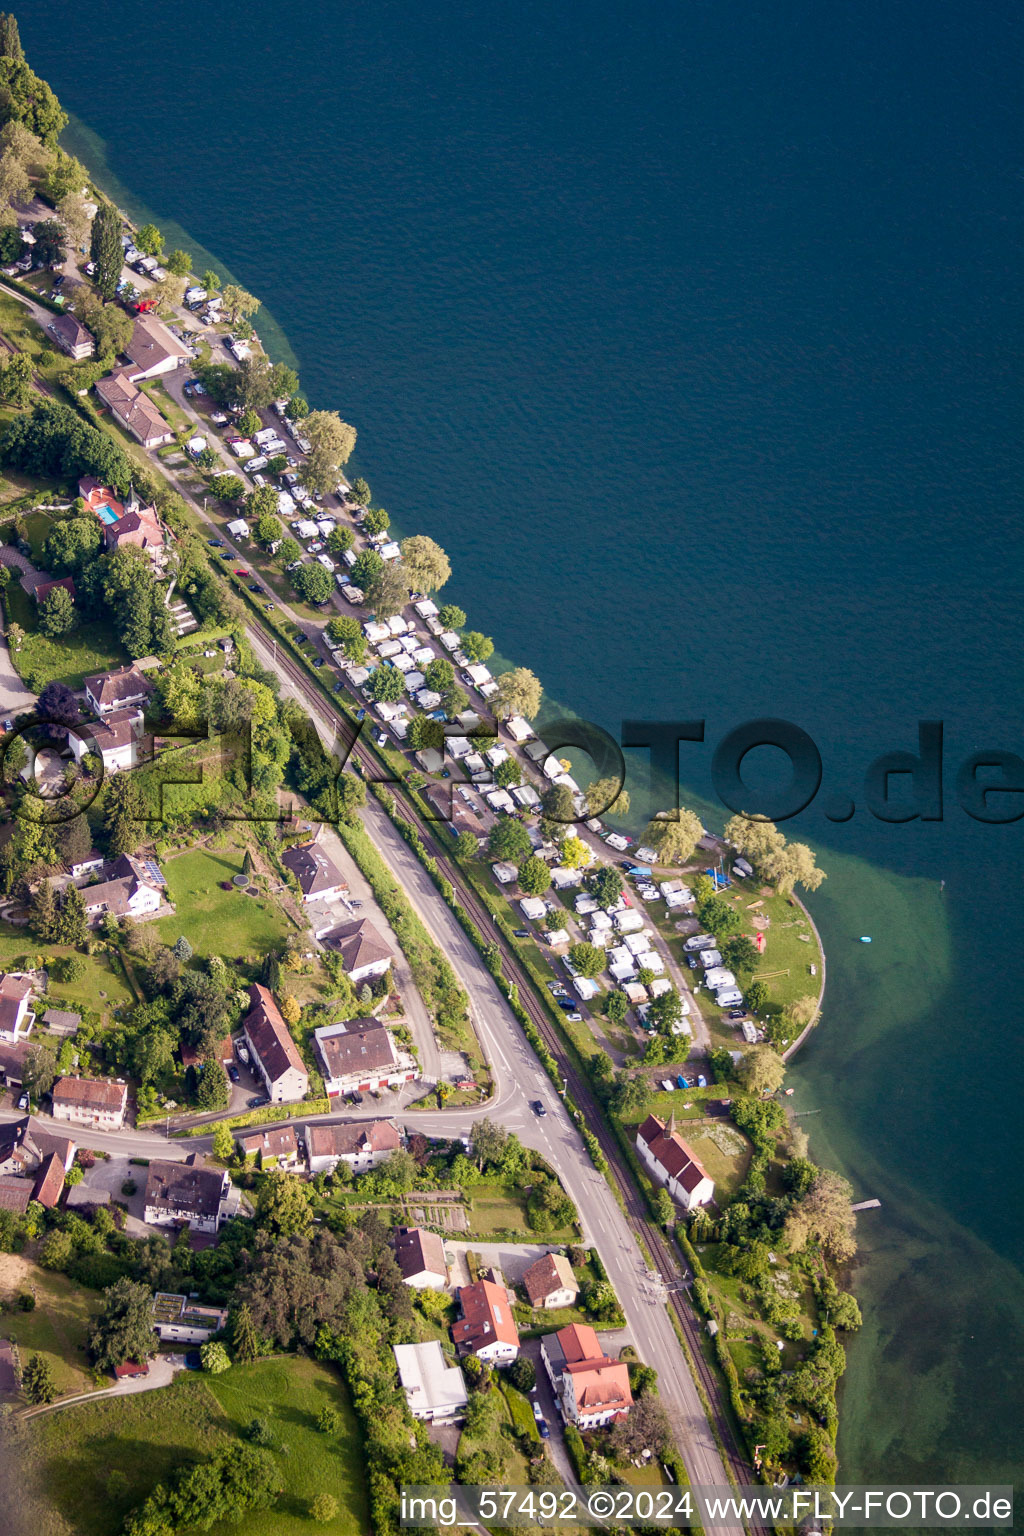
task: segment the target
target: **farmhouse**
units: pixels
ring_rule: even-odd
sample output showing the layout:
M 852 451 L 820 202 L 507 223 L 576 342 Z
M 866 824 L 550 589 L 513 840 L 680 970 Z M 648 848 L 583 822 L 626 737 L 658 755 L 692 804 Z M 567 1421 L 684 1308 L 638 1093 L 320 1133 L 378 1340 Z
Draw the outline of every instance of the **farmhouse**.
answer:
M 128 1091 L 126 1082 L 65 1076 L 55 1082 L 52 1092 L 52 1111 L 54 1119 L 98 1129 L 121 1129 L 124 1124 Z
M 653 1179 L 668 1189 L 669 1193 L 688 1211 L 709 1203 L 714 1198 L 714 1183 L 676 1130 L 673 1116 L 666 1127 L 665 1123 L 652 1114 L 641 1125 L 636 1134 L 636 1147 L 642 1161 Z
M 290 1170 L 297 1166 L 299 1154 L 298 1141 L 294 1127 L 287 1126 L 275 1129 L 255 1131 L 237 1138 L 245 1158 L 259 1158 L 262 1169 L 275 1168 Z
M 144 1220 L 151 1225 L 187 1225 L 193 1230 L 206 1233 L 216 1233 L 220 1224 L 224 1198 L 230 1186 L 228 1172 L 205 1167 L 199 1160 L 199 1154 L 193 1154 L 184 1162 L 153 1160 L 149 1165 L 146 1185 Z
M 309 1077 L 297 1047 L 270 991 L 258 983 L 250 987 L 251 1009 L 241 1023 L 245 1038 L 272 1102 L 283 1102 L 301 1099 L 308 1091 Z
M 393 1121 L 382 1119 L 346 1124 L 310 1125 L 306 1127 L 306 1147 L 310 1174 L 333 1170 L 342 1160 L 357 1174 L 379 1165 L 401 1146 L 401 1138 Z

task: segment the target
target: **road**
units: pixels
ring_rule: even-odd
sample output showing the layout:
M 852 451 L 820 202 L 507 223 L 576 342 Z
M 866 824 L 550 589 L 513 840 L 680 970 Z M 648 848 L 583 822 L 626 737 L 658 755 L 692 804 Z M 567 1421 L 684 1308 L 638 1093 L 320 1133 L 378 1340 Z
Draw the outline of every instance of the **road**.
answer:
M 692 1482 L 726 1484 L 725 1470 L 689 1368 L 661 1297 L 656 1292 L 632 1231 L 607 1181 L 593 1166 L 581 1138 L 495 981 L 411 848 L 404 841 L 379 803 L 370 795 L 362 816 L 368 832 L 430 933 L 450 961 L 469 996 L 475 1027 L 495 1079 L 495 1095 L 485 1108 L 416 1112 L 406 1123 L 429 1134 L 450 1136 L 470 1132 L 474 1121 L 486 1113 L 550 1160 L 578 1209 L 587 1242 L 596 1247 L 614 1285 L 641 1357 L 659 1369 L 659 1387 Z M 278 672 L 284 692 L 300 698 L 328 746 L 335 741 L 335 726 L 328 712 L 313 695 L 300 687 L 258 630 L 249 633 L 260 661 Z M 530 1107 L 539 1100 L 548 1112 L 539 1118 Z
M 416 858 L 372 798 L 364 815 L 368 831 L 437 942 L 450 959 L 469 996 L 478 1034 L 495 1078 L 496 1092 L 486 1109 L 416 1113 L 410 1125 L 446 1136 L 470 1129 L 483 1112 L 493 1115 L 551 1161 L 577 1206 L 587 1240 L 596 1247 L 615 1286 L 639 1353 L 659 1369 L 661 1394 L 692 1481 L 723 1485 L 727 1476 L 686 1359 L 664 1305 L 665 1293 L 656 1288 L 639 1250 L 633 1228 L 643 1231 L 648 1244 L 656 1248 L 659 1273 L 668 1283 L 681 1279 L 673 1256 L 650 1227 L 638 1197 L 621 1175 L 616 1176 L 632 1203 L 632 1228 L 604 1177 L 595 1170 L 580 1137 L 495 982 Z M 329 744 L 336 738 L 334 720 L 307 678 L 257 633 L 253 638 L 263 658 L 302 701 Z M 108 1149 L 100 1135 L 89 1135 L 94 1146 L 137 1156 L 184 1155 L 198 1144 L 173 1149 L 157 1135 L 136 1132 L 114 1136 Z M 608 1132 L 586 1086 L 572 1079 L 571 1088 L 593 1131 L 608 1140 Z M 521 995 L 558 1056 L 562 1047 L 546 1017 L 538 1014 L 524 977 Z M 215 526 L 186 487 L 178 487 L 210 527 Z M 460 888 L 460 895 L 479 922 L 479 902 Z M 548 1112 L 540 1118 L 531 1110 L 531 1101 L 540 1101 Z M 510 975 L 520 975 L 515 957 L 506 955 Z M 693 1333 L 693 1315 L 686 1313 L 681 1322 Z M 616 1148 L 610 1146 L 613 1165 L 620 1160 Z

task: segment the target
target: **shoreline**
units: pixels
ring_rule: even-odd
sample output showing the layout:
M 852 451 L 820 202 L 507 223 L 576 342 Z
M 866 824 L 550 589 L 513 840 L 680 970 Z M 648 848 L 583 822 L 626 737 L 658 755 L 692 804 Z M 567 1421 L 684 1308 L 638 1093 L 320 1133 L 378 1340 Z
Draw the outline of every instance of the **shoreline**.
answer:
M 821 985 L 819 990 L 818 988 L 818 1008 L 820 1008 L 821 997 L 823 997 L 824 991 L 824 953 L 821 945 L 820 934 L 818 934 L 817 928 L 809 917 L 809 914 L 806 914 L 806 908 L 803 908 L 803 904 L 798 899 L 796 904 L 804 913 L 804 915 L 808 915 L 809 924 L 814 932 L 817 942 L 821 952 L 821 963 L 823 963 L 823 977 L 821 977 Z M 164 470 L 164 478 L 167 478 L 166 474 L 166 470 Z M 784 1056 L 782 1060 L 786 1060 Z M 735 1377 L 735 1369 L 733 1373 Z

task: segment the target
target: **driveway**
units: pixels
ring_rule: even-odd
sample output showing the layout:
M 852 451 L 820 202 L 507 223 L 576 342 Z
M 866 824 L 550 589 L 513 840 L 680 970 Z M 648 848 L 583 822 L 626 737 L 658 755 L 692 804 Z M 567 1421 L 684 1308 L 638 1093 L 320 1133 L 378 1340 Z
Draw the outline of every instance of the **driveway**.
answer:
M 350 897 L 363 904 L 353 909 L 343 902 L 337 904 L 337 922 L 368 918 L 388 942 L 393 954 L 392 972 L 403 1001 L 405 1012 L 418 1053 L 421 1075 L 427 1082 L 436 1083 L 441 1078 L 441 1057 L 431 1018 L 413 979 L 409 965 L 397 937 L 378 906 L 372 889 L 334 828 L 325 823 L 321 825 L 316 840 L 343 875 L 348 886 Z
M 12 716 L 35 709 L 36 697 L 24 684 L 14 668 L 6 639 L 0 640 L 0 713 Z
M 550 1380 L 540 1357 L 540 1339 L 524 1340 L 519 1353 L 531 1360 L 536 1369 L 536 1386 L 530 1394 L 531 1401 L 538 1402 L 550 1431 L 550 1437 L 542 1442 L 547 1448 L 554 1466 L 565 1486 L 571 1488 L 579 1486 L 565 1443 L 565 1427 Z
M 74 1395 L 55 1402 L 28 1410 L 21 1417 L 26 1420 L 69 1406 L 105 1398 L 135 1394 L 168 1386 L 179 1371 L 185 1368 L 183 1355 L 177 1353 L 156 1356 L 151 1360 L 149 1372 L 144 1377 L 126 1378 L 112 1387 L 94 1392 Z
M 154 1229 L 146 1225 L 143 1219 L 144 1213 L 147 1169 L 129 1161 L 127 1156 L 112 1155 L 107 1159 L 98 1157 L 93 1167 L 86 1172 L 80 1188 L 108 1192 L 112 1199 L 127 1207 L 126 1230 L 128 1235 L 136 1237 L 150 1237 Z M 128 1196 L 122 1193 L 122 1184 L 130 1179 L 137 1185 L 136 1194 Z
M 465 1270 L 466 1278 L 452 1283 L 469 1284 L 469 1278 L 464 1256 L 468 1250 L 478 1255 L 482 1265 L 496 1267 L 509 1285 L 518 1283 L 526 1269 L 544 1255 L 557 1249 L 548 1244 L 483 1243 L 471 1241 L 452 1241 L 446 1238 L 445 1249 L 451 1252 L 460 1271 Z

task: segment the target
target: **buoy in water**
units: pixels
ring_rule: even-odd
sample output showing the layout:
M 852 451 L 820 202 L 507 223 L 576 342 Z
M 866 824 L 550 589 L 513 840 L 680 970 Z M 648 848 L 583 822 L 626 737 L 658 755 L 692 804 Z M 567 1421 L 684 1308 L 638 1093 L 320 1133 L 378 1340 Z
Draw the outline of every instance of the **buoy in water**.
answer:
M 872 942 L 872 938 L 869 936 L 861 936 L 860 942 L 867 944 L 869 944 Z

